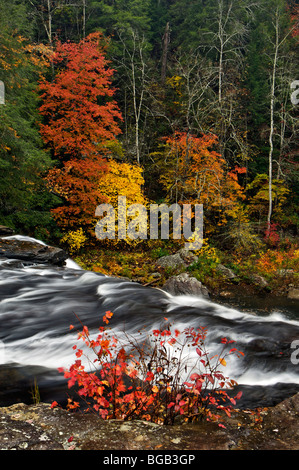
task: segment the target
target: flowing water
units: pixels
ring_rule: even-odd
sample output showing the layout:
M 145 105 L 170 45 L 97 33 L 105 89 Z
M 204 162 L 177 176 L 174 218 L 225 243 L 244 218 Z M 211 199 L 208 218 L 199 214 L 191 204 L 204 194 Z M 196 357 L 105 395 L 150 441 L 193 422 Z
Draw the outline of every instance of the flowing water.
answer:
M 191 325 L 196 328 L 202 326 L 208 328 L 207 345 L 211 353 L 217 353 L 222 336 L 235 341 L 234 345 L 245 354 L 242 358 L 232 357 L 227 360 L 225 375 L 237 381 L 244 394 L 238 406 L 245 407 L 270 406 L 299 391 L 298 355 L 294 346 L 299 339 L 299 326 L 298 303 L 294 302 L 277 307 L 274 300 L 268 309 L 263 309 L 259 299 L 254 307 L 254 298 L 250 307 L 239 299 L 239 306 L 224 305 L 199 297 L 185 295 L 176 297 L 158 289 L 80 269 L 71 259 L 64 267 L 19 265 L 12 262 L 3 262 L 0 269 L 0 407 L 20 401 L 32 403 L 31 393 L 33 384 L 36 379 L 43 401 L 65 401 L 67 390 L 65 380 L 57 371 L 57 367 L 67 367 L 74 362 L 75 356 L 72 347 L 76 342 L 76 333 L 69 328 L 71 323 L 81 328 L 76 316 L 95 333 L 101 324 L 102 317 L 108 309 L 114 313 L 110 326 L 119 334 L 124 331 L 133 335 L 142 329 L 146 334 L 159 327 L 165 316 L 179 331 Z M 196 360 L 196 355 L 188 357 L 189 364 Z

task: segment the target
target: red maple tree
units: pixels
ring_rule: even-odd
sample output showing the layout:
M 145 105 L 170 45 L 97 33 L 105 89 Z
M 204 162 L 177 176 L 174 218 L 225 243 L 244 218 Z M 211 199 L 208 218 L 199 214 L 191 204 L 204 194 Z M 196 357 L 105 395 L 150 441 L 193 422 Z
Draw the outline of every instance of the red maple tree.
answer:
M 47 177 L 49 184 L 54 191 L 62 197 L 64 204 L 52 210 L 57 223 L 64 228 L 83 226 L 87 227 L 92 223 L 96 206 L 103 201 L 99 189 L 99 181 L 107 169 L 107 163 L 105 159 L 107 152 L 107 142 L 111 142 L 121 132 L 117 121 L 123 119 L 113 96 L 115 91 L 111 84 L 113 73 L 106 58 L 106 46 L 103 36 L 97 31 L 78 43 L 69 42 L 65 43 L 57 42 L 54 54 L 53 62 L 56 70 L 55 76 L 52 81 L 43 80 L 40 85 L 42 104 L 39 111 L 45 118 L 40 130 L 44 141 L 51 150 L 55 159 L 59 160 L 59 164 L 49 172 Z

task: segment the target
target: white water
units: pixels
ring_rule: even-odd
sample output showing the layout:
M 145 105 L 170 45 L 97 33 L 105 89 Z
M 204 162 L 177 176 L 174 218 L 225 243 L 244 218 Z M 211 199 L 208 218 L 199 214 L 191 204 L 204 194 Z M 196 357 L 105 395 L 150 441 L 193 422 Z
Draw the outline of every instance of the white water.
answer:
M 69 331 L 69 324 L 75 324 L 80 330 L 80 326 L 75 314 L 89 327 L 90 331 L 96 335 L 103 316 L 108 309 L 114 313 L 111 326 L 119 337 L 125 332 L 130 335 L 136 335 L 138 331 L 143 328 L 142 340 L 154 329 L 158 329 L 165 316 L 179 330 L 192 326 L 196 328 L 204 325 L 208 331 L 206 344 L 211 355 L 220 353 L 222 336 L 237 342 L 232 346 L 244 352 L 244 357 L 230 356 L 227 360 L 227 365 L 223 371 L 225 375 L 235 380 L 241 385 L 260 386 L 299 385 L 298 365 L 291 364 L 291 342 L 299 338 L 299 321 L 273 309 L 268 315 L 260 316 L 218 304 L 204 298 L 184 295 L 175 297 L 161 290 L 147 287 L 83 270 L 69 258 L 64 269 L 46 266 L 35 266 L 20 268 L 1 267 L 0 273 L 0 365 L 15 363 L 28 367 L 37 366 L 46 367 L 55 371 L 60 367 L 68 367 L 76 360 L 72 346 L 77 342 L 76 333 Z M 198 360 L 196 352 L 191 350 L 184 357 L 191 372 Z

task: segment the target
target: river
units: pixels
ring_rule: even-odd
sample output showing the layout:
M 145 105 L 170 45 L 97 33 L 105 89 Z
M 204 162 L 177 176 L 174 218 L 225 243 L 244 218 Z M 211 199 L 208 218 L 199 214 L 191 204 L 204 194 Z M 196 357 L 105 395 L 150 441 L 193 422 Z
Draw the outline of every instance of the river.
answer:
M 142 328 L 145 334 L 159 327 L 165 316 L 179 331 L 189 326 L 205 326 L 208 332 L 207 339 L 208 349 L 217 353 L 222 336 L 235 341 L 235 347 L 243 352 L 245 356 L 228 358 L 225 375 L 237 381 L 243 394 L 238 406 L 245 408 L 253 408 L 261 406 L 270 406 L 299 391 L 298 355 L 294 346 L 299 339 L 298 301 L 290 301 L 269 296 L 267 298 L 239 296 L 228 304 L 204 298 L 184 295 L 176 297 L 158 289 L 80 269 L 73 261 L 69 260 L 65 267 L 27 265 L 16 267 L 12 264 L 4 263 L 0 266 L 0 406 L 5 406 L 18 402 L 32 403 L 32 389 L 35 379 L 38 385 L 42 401 L 49 402 L 56 400 L 61 403 L 66 400 L 67 389 L 64 377 L 56 370 L 60 367 L 68 367 L 76 359 L 72 347 L 77 341 L 75 332 L 69 329 L 70 324 L 81 327 L 75 315 L 95 334 L 101 323 L 101 318 L 108 309 L 114 313 L 110 326 L 118 333 L 125 331 L 133 335 Z M 192 351 L 188 360 L 192 362 Z

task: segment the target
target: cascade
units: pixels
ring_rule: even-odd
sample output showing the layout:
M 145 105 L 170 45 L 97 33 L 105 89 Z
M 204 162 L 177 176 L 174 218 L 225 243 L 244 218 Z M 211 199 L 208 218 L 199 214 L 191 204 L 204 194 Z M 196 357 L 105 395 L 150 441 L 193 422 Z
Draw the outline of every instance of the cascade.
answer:
M 173 296 L 159 289 L 85 270 L 69 259 L 65 266 L 27 265 L 15 267 L 6 263 L 0 264 L 0 407 L 19 401 L 31 403 L 30 388 L 36 379 L 43 401 L 64 400 L 67 392 L 65 378 L 56 370 L 60 367 L 68 367 L 75 361 L 72 347 L 76 342 L 76 334 L 68 328 L 72 323 L 80 327 L 75 315 L 88 327 L 92 334 L 97 332 L 104 314 L 108 309 L 114 313 L 110 325 L 119 335 L 123 331 L 133 335 L 138 331 L 149 332 L 158 327 L 165 316 L 180 331 L 189 326 L 207 328 L 207 342 L 209 350 L 217 352 L 222 336 L 234 340 L 237 348 L 243 352 L 245 356 L 229 358 L 224 374 L 237 381 L 244 394 L 238 406 L 249 407 L 270 406 L 299 391 L 298 360 L 292 345 L 299 339 L 299 319 L 296 314 L 274 309 L 266 314 L 260 315 L 230 306 L 219 304 L 205 298 L 185 295 Z M 191 355 L 187 360 L 192 364 L 193 359 Z

